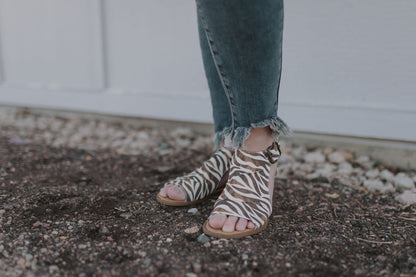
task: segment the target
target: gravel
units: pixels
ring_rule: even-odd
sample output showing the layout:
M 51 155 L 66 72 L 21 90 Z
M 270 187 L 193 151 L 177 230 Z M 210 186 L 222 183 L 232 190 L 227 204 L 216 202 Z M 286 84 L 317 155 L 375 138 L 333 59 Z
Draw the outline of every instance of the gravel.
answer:
M 213 148 L 211 136 L 197 135 L 190 129 L 185 127 L 171 128 L 152 128 L 147 126 L 137 127 L 120 123 L 109 123 L 104 121 L 81 118 L 70 119 L 51 115 L 36 115 L 23 110 L 0 109 L 0 126 L 2 130 L 2 135 L 8 137 L 10 143 L 19 145 L 34 143 L 50 145 L 56 147 L 66 147 L 90 150 L 110 150 L 121 154 L 138 155 L 171 155 L 189 149 Z M 403 192 L 414 189 L 416 181 L 416 171 L 404 170 L 383 165 L 365 155 L 355 157 L 354 154 L 344 149 L 336 149 L 332 147 L 318 148 L 310 148 L 305 145 L 295 145 L 283 140 L 282 145 L 283 154 L 279 160 L 278 178 L 284 178 L 293 173 L 304 177 L 309 180 L 320 178 L 327 178 L 329 182 L 337 180 L 346 185 L 354 187 L 363 187 L 377 193 L 395 193 L 395 197 Z M 172 169 L 172 165 L 158 167 L 159 172 L 168 172 Z M 128 213 L 121 216 L 128 218 Z M 415 203 L 409 200 L 408 204 Z
M 153 199 L 162 182 L 191 170 L 208 157 L 213 147 L 211 136 L 197 135 L 188 128 L 157 128 L 146 126 L 140 127 L 79 118 L 70 119 L 45 115 L 35 115 L 25 112 L 4 112 L 0 110 L 0 276 L 74 276 L 159 276 L 201 276 L 223 275 L 238 276 L 294 276 L 409 275 L 416 274 L 416 231 L 414 223 L 416 219 L 416 172 L 385 165 L 367 156 L 357 156 L 345 149 L 311 147 L 282 141 L 282 155 L 279 162 L 273 209 L 270 226 L 259 235 L 239 240 L 213 240 L 202 233 L 201 228 L 212 207 L 212 200 L 205 206 L 174 208 L 161 206 Z

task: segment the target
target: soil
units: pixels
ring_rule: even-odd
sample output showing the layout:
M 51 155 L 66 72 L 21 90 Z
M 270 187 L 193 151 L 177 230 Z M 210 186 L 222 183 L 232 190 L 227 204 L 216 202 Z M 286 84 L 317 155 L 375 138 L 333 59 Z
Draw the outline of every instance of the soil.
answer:
M 273 213 L 268 227 L 258 235 L 242 239 L 221 240 L 215 239 L 205 242 L 201 227 L 212 209 L 214 198 L 194 207 L 198 211 L 187 212 L 191 207 L 178 208 L 163 206 L 156 201 L 156 194 L 163 182 L 193 169 L 210 156 L 211 148 L 200 148 L 164 156 L 120 155 L 110 150 L 90 151 L 46 146 L 23 142 L 17 145 L 4 137 L 0 139 L 0 276 L 38 276 L 42 275 L 95 276 L 327 276 L 416 276 L 416 206 L 403 206 L 395 202 L 393 195 L 372 193 L 360 188 L 352 188 L 336 182 L 330 183 L 324 178 L 309 180 L 295 174 L 283 179 L 277 179 L 274 194 Z

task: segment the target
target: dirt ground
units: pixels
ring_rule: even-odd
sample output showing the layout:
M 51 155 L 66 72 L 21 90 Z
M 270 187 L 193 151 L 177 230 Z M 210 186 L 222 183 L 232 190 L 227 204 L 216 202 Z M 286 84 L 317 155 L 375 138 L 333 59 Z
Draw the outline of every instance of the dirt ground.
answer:
M 29 143 L 12 143 L 4 136 L 0 141 L 0 276 L 7 276 L 189 276 L 416 276 L 416 208 L 412 206 L 405 207 L 395 202 L 391 194 L 378 194 L 345 186 L 336 182 L 330 183 L 324 178 L 307 180 L 293 172 L 287 179 L 277 179 L 272 216 L 266 230 L 255 236 L 243 239 L 221 240 L 201 236 L 201 227 L 211 210 L 214 199 L 194 207 L 197 211 L 186 208 L 173 208 L 160 205 L 154 198 L 162 182 L 193 169 L 209 156 L 211 149 L 200 149 L 163 156 L 120 155 L 110 151 L 91 151 L 51 147 Z

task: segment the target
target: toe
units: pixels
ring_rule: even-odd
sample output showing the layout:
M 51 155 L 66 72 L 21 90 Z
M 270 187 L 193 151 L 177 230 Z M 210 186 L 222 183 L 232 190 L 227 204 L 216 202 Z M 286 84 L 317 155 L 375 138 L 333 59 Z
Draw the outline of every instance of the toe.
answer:
M 167 186 L 163 187 L 160 189 L 160 193 L 159 191 L 160 196 L 165 197 L 167 197 L 167 191 L 166 187 Z
M 180 187 L 172 185 L 167 188 L 167 194 L 170 199 L 177 200 L 185 200 L 185 193 Z
M 217 229 L 221 229 L 223 226 L 227 218 L 227 216 L 222 214 L 216 214 L 212 216 L 211 216 L 209 220 L 209 225 L 213 228 Z
M 168 197 L 168 189 L 174 185 L 170 183 L 166 183 L 160 190 L 160 195 L 163 197 Z
M 251 229 L 255 227 L 254 223 L 250 221 L 247 223 L 247 228 Z
M 236 225 L 236 230 L 241 231 L 246 229 L 248 221 L 246 220 L 248 219 L 240 218 L 239 219 Z
M 233 232 L 235 230 L 235 226 L 238 220 L 238 217 L 233 216 L 229 216 L 225 222 L 223 228 L 221 229 L 225 232 Z

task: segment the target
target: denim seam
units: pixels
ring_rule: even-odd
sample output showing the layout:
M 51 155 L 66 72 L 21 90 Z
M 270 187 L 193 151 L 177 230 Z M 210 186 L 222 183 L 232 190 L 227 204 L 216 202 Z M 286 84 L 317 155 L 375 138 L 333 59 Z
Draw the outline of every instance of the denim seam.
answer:
M 213 49 L 212 41 L 209 35 L 209 31 L 204 18 L 201 10 L 197 0 L 196 1 L 196 5 L 199 16 L 207 39 L 208 43 L 213 59 L 215 65 L 225 92 L 229 101 L 232 117 L 232 125 L 231 129 L 232 131 L 231 136 L 233 136 L 235 127 L 235 115 L 232 100 L 231 94 L 229 90 L 229 86 L 226 84 L 225 79 L 225 74 L 221 71 L 221 67 L 218 63 L 216 54 L 219 53 Z

